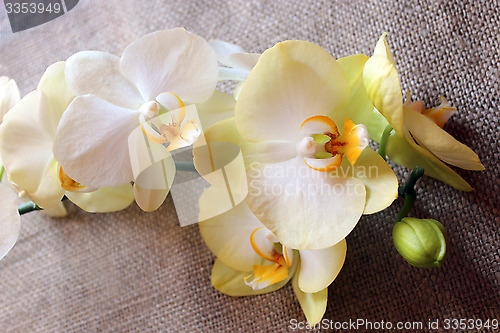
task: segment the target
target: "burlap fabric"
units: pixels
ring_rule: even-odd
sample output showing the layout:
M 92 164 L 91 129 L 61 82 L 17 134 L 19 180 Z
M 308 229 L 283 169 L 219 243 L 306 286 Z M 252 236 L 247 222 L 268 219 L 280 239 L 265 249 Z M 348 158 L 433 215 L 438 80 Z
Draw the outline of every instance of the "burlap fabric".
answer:
M 376 215 L 363 217 L 354 232 L 349 235 L 347 261 L 341 273 L 329 289 L 329 303 L 325 317 L 338 322 L 362 318 L 372 321 L 422 321 L 451 318 L 499 319 L 500 309 L 498 166 L 500 162 L 499 143 L 499 88 L 500 6 L 497 0 L 454 1 L 258 1 L 166 0 L 162 1 L 104 0 L 81 0 L 77 7 L 65 15 L 42 26 L 14 34 L 10 30 L 4 8 L 0 9 L 0 75 L 9 75 L 18 82 L 23 95 L 35 88 L 46 67 L 80 50 L 95 49 L 119 55 L 129 43 L 147 33 L 160 29 L 182 26 L 208 39 L 216 38 L 238 43 L 249 51 L 260 52 L 282 40 L 302 39 L 317 43 L 337 57 L 358 53 L 370 54 L 380 34 L 386 30 L 401 74 L 403 90 L 410 88 L 414 96 L 430 104 L 443 94 L 460 110 L 444 128 L 478 153 L 487 169 L 482 172 L 459 172 L 476 190 L 471 193 L 462 193 L 425 176 L 418 184 L 419 199 L 410 215 L 440 220 L 448 228 L 451 246 L 447 264 L 441 269 L 425 270 L 411 267 L 402 260 L 392 246 L 391 231 L 394 219 L 403 202 L 397 200 L 390 209 Z M 162 331 L 175 332 L 270 332 L 290 331 L 290 319 L 305 320 L 290 285 L 274 293 L 262 296 L 239 298 L 228 297 L 213 289 L 210 282 L 210 271 L 215 258 L 203 243 L 196 225 L 180 228 L 170 196 L 160 210 L 145 214 L 134 204 L 123 212 L 111 214 L 89 214 L 73 207 L 70 217 L 56 220 L 35 212 L 22 217 L 22 235 L 14 249 L 0 264 L 0 332 L 7 332 L 102 332 Z M 401 178 L 408 176 L 408 171 L 399 167 L 395 170 Z

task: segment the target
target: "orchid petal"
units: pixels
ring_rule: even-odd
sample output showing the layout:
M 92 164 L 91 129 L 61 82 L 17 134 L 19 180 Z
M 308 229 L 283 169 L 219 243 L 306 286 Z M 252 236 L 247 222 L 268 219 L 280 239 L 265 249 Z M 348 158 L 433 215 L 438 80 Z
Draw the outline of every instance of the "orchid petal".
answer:
M 479 158 L 475 152 L 465 145 L 461 143 L 454 138 L 433 121 L 427 117 L 411 109 L 405 107 L 405 125 L 415 139 L 420 145 L 425 147 L 437 157 L 444 162 L 468 170 L 484 170 L 484 166 L 480 162 Z
M 158 31 L 145 36 L 129 45 L 125 50 L 121 58 L 120 67 L 125 76 L 135 84 L 146 101 L 155 99 L 161 93 L 168 91 L 174 93 L 184 101 L 192 103 L 202 102 L 208 99 L 214 91 L 218 76 L 216 54 L 204 39 L 181 28 Z
M 237 144 L 241 149 L 245 163 L 247 166 L 254 162 L 269 163 L 276 163 L 296 157 L 295 144 L 287 141 L 269 141 L 258 143 L 254 143 L 246 141 L 242 138 L 236 127 L 234 118 L 230 118 L 219 122 L 213 125 L 206 130 L 204 134 L 206 142 L 229 142 Z M 194 150 L 195 155 L 194 164 L 207 163 L 206 159 L 197 158 L 196 154 L 197 150 Z
M 234 53 L 229 56 L 228 61 L 228 66 L 233 67 L 231 68 L 239 69 L 248 73 L 254 68 L 258 61 L 260 57 L 260 55 L 255 53 L 248 53 L 242 52 L 244 53 Z
M 66 61 L 65 75 L 70 89 L 77 95 L 83 95 L 92 94 L 120 107 L 132 109 L 138 109 L 144 101 L 136 87 L 120 72 L 120 58 L 107 53 L 95 51 L 83 51 L 75 54 Z
M 375 108 L 373 108 L 372 115 L 368 124 L 366 124 L 370 137 L 373 140 L 379 144 L 383 133 L 385 129 L 389 124 L 384 116 Z
M 96 213 L 113 212 L 122 210 L 128 207 L 134 200 L 134 195 L 131 184 L 125 184 L 119 187 L 103 188 L 93 192 L 87 193 L 67 192 L 66 195 L 72 202 L 87 212 Z
M 64 205 L 64 202 L 60 201 L 53 206 L 49 207 L 45 207 L 41 212 L 48 216 L 52 217 L 59 218 L 67 216 L 68 213 Z
M 212 125 L 222 120 L 234 117 L 234 111 L 236 103 L 235 99 L 231 95 L 218 91 L 214 91 L 213 95 L 206 101 L 202 103 L 196 104 L 196 107 L 201 124 L 203 127 L 203 129 L 208 129 Z
M 32 192 L 26 191 L 29 198 L 42 208 L 52 207 L 58 204 L 62 199 L 66 191 L 62 188 L 58 174 L 59 166 L 57 162 L 52 158 L 49 162 L 44 169 L 39 170 L 39 174 L 41 171 L 41 176 L 40 183 L 36 191 Z
M 250 71 L 231 68 L 223 67 L 219 67 L 218 70 L 218 80 L 220 81 L 229 80 L 242 82 L 246 80 L 250 72 Z
M 214 288 L 229 296 L 246 296 L 263 294 L 275 291 L 283 287 L 290 281 L 298 266 L 298 260 L 294 261 L 288 271 L 288 277 L 282 281 L 279 282 L 262 289 L 254 290 L 249 286 L 245 284 L 245 278 L 249 276 L 252 272 L 242 272 L 234 269 L 226 265 L 222 260 L 216 259 L 212 269 L 211 280 Z
M 9 252 L 16 242 L 19 235 L 21 224 L 21 220 L 18 211 L 19 198 L 13 190 L 2 184 L 0 184 L 0 209 L 1 213 L 0 218 L 0 260 Z
M 388 59 L 391 64 L 396 68 L 396 64 L 393 56 L 391 51 L 385 38 L 387 34 L 388 33 L 384 33 L 379 39 L 375 47 L 373 55 L 380 56 L 382 56 Z
M 315 171 L 305 165 L 302 158 L 298 157 L 290 160 L 270 165 L 254 164 L 247 169 L 249 191 L 246 201 L 249 207 L 260 221 L 277 236 L 283 245 L 295 249 L 320 249 L 332 246 L 346 237 L 355 226 L 362 214 L 365 204 L 366 194 L 365 187 L 361 180 L 336 176 L 329 173 Z
M 41 125 L 45 127 L 47 133 L 51 135 L 53 141 L 61 117 L 64 112 L 71 101 L 75 96 L 68 86 L 65 77 L 65 62 L 61 61 L 51 65 L 47 68 L 38 85 L 37 90 L 42 92 L 45 97 L 47 106 L 39 110 L 39 120 Z
M 33 91 L 22 99 L 15 107 L 10 110 L 4 118 L 0 132 L 0 153 L 7 173 L 13 182 L 28 193 L 32 193 L 36 192 L 42 180 L 43 172 L 52 160 L 52 133 L 48 133 L 45 128 L 40 126 L 39 117 L 42 109 L 47 108 L 49 104 L 46 97 L 39 91 Z M 18 149 L 21 145 L 22 149 Z
M 264 226 L 255 216 L 250 210 L 244 201 L 234 208 L 214 217 L 199 223 L 200 232 L 206 244 L 213 253 L 217 256 L 219 260 L 233 269 L 244 272 L 250 272 L 254 265 L 260 265 L 265 262 L 253 249 L 250 241 L 250 237 L 253 231 Z M 209 196 L 217 196 L 217 191 L 215 187 L 211 187 L 204 192 L 200 198 L 199 203 L 200 216 L 208 215 L 213 208 Z
M 400 165 L 413 169 L 418 166 L 423 167 L 426 175 L 433 177 L 446 183 L 461 191 L 472 191 L 473 189 L 467 182 L 454 171 L 442 162 L 427 149 L 416 144 L 410 134 L 407 131 L 404 138 L 399 138 L 397 135 L 391 134 L 387 143 L 386 151 L 391 160 Z
M 137 176 L 134 186 L 134 194 L 136 202 L 143 211 L 150 212 L 156 210 L 161 206 L 166 198 L 173 183 L 175 176 L 176 170 L 174 161 L 170 154 L 166 158 L 151 165 Z
M 310 293 L 316 293 L 326 288 L 332 283 L 339 273 L 344 263 L 346 255 L 347 247 L 345 238 L 333 246 L 319 250 L 300 250 L 300 268 L 298 274 L 298 283 L 299 287 L 303 292 Z
M 363 82 L 368 96 L 375 107 L 387 120 L 395 130 L 398 135 L 403 136 L 403 109 L 402 94 L 400 86 L 399 77 L 396 67 L 392 64 L 388 58 L 380 55 L 374 55 L 365 63 L 363 74 Z
M 150 189 L 144 188 L 140 186 L 136 183 L 133 187 L 133 195 L 137 204 L 143 211 L 147 212 L 151 212 L 157 210 L 163 203 L 167 197 L 170 189 Z
M 129 156 L 128 137 L 133 130 L 139 126 L 139 111 L 122 108 L 93 95 L 85 95 L 77 98 L 71 103 L 61 119 L 53 149 L 55 157 L 62 167 L 65 173 L 76 181 L 87 186 L 106 187 L 120 186 L 133 180 L 132 170 Z
M 227 66 L 231 66 L 228 60 L 230 55 L 236 53 L 243 53 L 246 51 L 238 45 L 220 40 L 216 40 L 212 39 L 207 43 L 211 46 L 215 53 L 218 61 L 222 64 Z
M 299 288 L 298 283 L 299 275 L 295 274 L 292 279 L 293 290 L 297 298 L 307 320 L 310 326 L 314 326 L 321 321 L 326 311 L 328 295 L 328 289 L 326 288 L 315 293 L 305 293 Z
M 20 95 L 18 87 L 15 81 L 3 75 L 0 79 L 0 124 L 4 116 L 14 105 L 20 101 Z
M 362 54 L 358 54 L 338 59 L 337 61 L 343 70 L 347 78 L 351 93 L 348 102 L 342 107 L 328 114 L 329 117 L 333 119 L 335 123 L 341 125 L 344 121 L 347 118 L 351 119 L 354 123 L 368 125 L 372 114 L 373 106 L 367 94 L 363 84 L 363 69 L 368 57 Z
M 393 170 L 380 155 L 371 148 L 367 147 L 360 156 L 355 165 L 351 166 L 347 161 L 343 161 L 342 165 L 335 171 L 336 175 L 346 177 L 354 177 L 361 180 L 364 184 L 366 188 L 366 195 L 367 195 L 365 208 L 363 214 L 372 214 L 380 211 L 390 206 L 397 197 L 398 193 L 398 180 Z
M 326 51 L 319 46 L 309 42 L 301 41 L 285 41 L 276 45 L 264 52 L 244 84 L 237 101 L 235 113 L 236 123 L 242 137 L 249 141 L 284 140 L 295 141 L 300 136 L 299 129 L 304 120 L 315 115 L 327 114 L 344 104 L 349 96 L 349 87 L 344 72 L 333 57 Z

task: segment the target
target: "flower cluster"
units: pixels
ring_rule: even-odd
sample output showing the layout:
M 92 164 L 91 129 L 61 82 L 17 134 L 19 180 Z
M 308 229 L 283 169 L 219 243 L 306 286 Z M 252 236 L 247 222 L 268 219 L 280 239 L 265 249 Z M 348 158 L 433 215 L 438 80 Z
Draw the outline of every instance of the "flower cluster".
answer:
M 422 167 L 426 174 L 467 192 L 473 188 L 445 163 L 471 170 L 484 169 L 477 155 L 442 129 L 445 122 L 457 110 L 442 96 L 437 107 L 425 109 L 422 102 L 412 102 L 409 94 L 404 104 L 395 62 L 383 34 L 370 57 L 359 54 L 337 59 L 319 46 L 305 41 L 283 41 L 260 54 L 248 53 L 236 45 L 216 40 L 208 41 L 179 28 L 149 34 L 130 44 L 120 57 L 97 51 L 83 51 L 48 67 L 36 89 L 21 99 L 15 81 L 0 77 L 0 153 L 4 183 L 0 186 L 2 215 L 0 219 L 0 259 L 10 250 L 18 237 L 23 209 L 17 207 L 16 191 L 21 198 L 33 201 L 30 207 L 58 217 L 65 216 L 64 197 L 88 212 L 111 212 L 127 208 L 134 200 L 145 212 L 159 208 L 168 194 L 177 168 L 171 153 L 193 145 L 194 166 L 211 185 L 198 200 L 198 223 L 204 241 L 217 258 L 212 271 L 212 283 L 219 291 L 232 296 L 254 295 L 274 291 L 292 281 L 293 289 L 309 323 L 319 322 L 326 311 L 329 286 L 340 272 L 347 254 L 347 237 L 363 215 L 375 214 L 390 206 L 398 196 L 398 179 L 386 161 L 386 155 L 395 162 L 410 168 Z M 394 242 L 399 252 L 413 265 L 425 267 L 440 266 L 446 251 L 443 225 L 436 221 L 421 227 L 417 219 L 406 218 L 394 229 Z M 230 143 L 238 147 L 243 161 L 239 168 L 217 168 L 215 158 L 229 163 L 231 151 L 217 148 L 217 143 Z M 216 90 L 217 81 L 239 81 L 232 96 Z M 412 241 L 424 244 L 423 253 L 413 253 Z M 380 143 L 379 153 L 369 147 L 370 139 Z M 403 195 L 413 199 L 413 185 Z M 217 170 L 223 170 L 218 178 L 213 177 Z M 196 117 L 190 111 L 189 107 L 197 109 Z

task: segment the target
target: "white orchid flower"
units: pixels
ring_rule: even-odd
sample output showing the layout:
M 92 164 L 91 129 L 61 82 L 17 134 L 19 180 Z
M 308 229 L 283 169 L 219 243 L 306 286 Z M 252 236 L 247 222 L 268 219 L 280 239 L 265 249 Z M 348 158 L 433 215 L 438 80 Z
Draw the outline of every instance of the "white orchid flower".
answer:
M 13 190 L 4 184 L 0 184 L 0 213 L 1 211 L 0 220 L 0 260 L 11 250 L 18 238 L 21 224 L 20 216 L 18 210 L 19 198 Z
M 399 77 L 394 59 L 385 38 L 386 34 L 383 34 L 376 45 L 373 56 L 366 63 L 363 75 L 363 80 L 368 96 L 375 106 L 374 115 L 371 123 L 367 124 L 372 138 L 380 142 L 382 132 L 389 123 L 394 130 L 387 141 L 386 154 L 396 163 L 411 168 L 419 166 L 425 168 L 425 174 L 445 182 L 460 190 L 471 191 L 472 187 L 445 163 L 468 170 L 483 170 L 484 168 L 475 152 L 455 139 L 443 129 L 444 124 L 456 111 L 444 97 L 439 98 L 440 103 L 437 107 L 425 109 L 422 101 L 412 102 L 409 91 L 405 104 L 403 101 Z
M 255 53 L 247 53 L 244 49 L 237 45 L 219 40 L 210 40 L 209 43 L 216 53 L 218 62 L 227 67 L 219 67 L 219 80 L 224 80 L 245 81 L 249 74 L 259 59 L 260 55 Z
M 4 115 L 16 104 L 20 101 L 20 93 L 17 85 L 15 81 L 3 75 L 0 79 L 0 124 L 2 123 Z M 1 156 L 0 157 L 0 183 L 2 179 L 4 171 Z
M 212 270 L 212 282 L 215 288 L 228 295 L 235 296 L 255 295 L 269 292 L 279 289 L 291 279 L 297 296 L 309 322 L 315 323 L 320 321 L 326 309 L 327 297 L 327 288 L 334 280 L 342 268 L 346 254 L 346 241 L 342 240 L 333 246 L 319 250 L 301 250 L 295 251 L 283 245 L 275 235 L 261 223 L 244 202 L 232 209 L 220 215 L 206 220 L 203 216 L 215 216 L 213 211 L 217 209 L 213 202 L 216 197 L 224 198 L 225 193 L 216 187 L 211 187 L 202 194 L 199 201 L 200 219 L 205 221 L 199 223 L 200 232 L 209 249 L 218 257 Z
M 368 214 L 375 213 L 389 206 L 397 196 L 397 179 L 393 171 L 379 155 L 367 146 L 369 137 L 364 125 L 356 125 L 351 119 L 362 119 L 356 112 L 371 115 L 371 110 L 356 109 L 356 96 L 350 94 L 359 89 L 364 60 L 358 57 L 346 59 L 340 64 L 327 52 L 317 45 L 302 41 L 286 41 L 264 52 L 245 82 L 236 105 L 235 118 L 219 122 L 204 132 L 207 142 L 233 142 L 240 146 L 246 163 L 249 191 L 246 201 L 250 209 L 257 217 L 288 249 L 315 250 L 330 247 L 343 240 L 355 226 L 363 213 Z M 199 163 L 209 163 L 195 157 L 195 163 L 200 170 L 205 168 Z M 346 74 L 358 73 L 353 77 L 346 78 Z M 337 127 L 344 124 L 342 133 Z
M 53 145 L 60 119 L 74 96 L 67 86 L 64 75 L 65 62 L 59 62 L 52 65 L 47 69 L 40 82 L 37 89 L 26 96 L 7 113 L 0 128 L 0 155 L 2 156 L 6 172 L 12 182 L 20 192 L 21 196 L 33 201 L 47 213 L 56 216 L 64 216 L 66 212 L 60 200 L 66 196 L 77 205 L 89 212 L 101 212 L 121 210 L 129 206 L 133 199 L 132 188 L 130 184 L 126 184 L 120 187 L 110 188 L 103 188 L 91 193 L 83 193 L 93 191 L 97 188 L 85 186 L 68 177 L 53 156 Z
M 143 37 L 129 45 L 120 57 L 97 51 L 86 51 L 77 53 L 68 59 L 66 66 L 66 77 L 69 87 L 77 96 L 63 116 L 56 137 L 54 148 L 54 154 L 66 173 L 78 182 L 92 186 L 102 187 L 124 185 L 134 180 L 129 153 L 128 137 L 141 123 L 147 134 L 154 135 L 147 122 L 165 111 L 177 109 L 188 103 L 200 103 L 209 99 L 213 94 L 217 81 L 217 70 L 216 57 L 212 49 L 204 39 L 180 28 L 159 31 Z M 164 200 L 158 200 L 151 206 L 151 191 L 136 189 L 136 201 L 147 210 L 153 210 Z M 166 173 L 174 175 L 175 169 L 172 163 L 168 163 Z M 169 188 L 163 190 L 160 196 L 165 197 Z M 180 128 L 173 126 L 171 130 L 179 132 Z
M 19 102 L 20 98 L 19 88 L 14 80 L 3 75 L 0 79 L 0 125 L 4 116 L 15 104 Z

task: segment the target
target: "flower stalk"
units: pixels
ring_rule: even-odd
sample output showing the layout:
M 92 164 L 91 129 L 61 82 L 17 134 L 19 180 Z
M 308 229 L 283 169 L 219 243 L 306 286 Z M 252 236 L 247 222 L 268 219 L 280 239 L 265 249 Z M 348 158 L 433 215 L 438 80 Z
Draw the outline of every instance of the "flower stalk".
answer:
M 424 172 L 424 168 L 420 167 L 416 167 L 412 172 L 408 181 L 405 186 L 400 187 L 399 191 L 399 195 L 405 198 L 405 201 L 403 206 L 397 217 L 395 223 L 400 222 L 403 218 L 407 216 L 413 205 L 416 199 L 416 192 L 414 188 L 417 181 L 423 176 Z M 385 135 L 385 130 L 384 133 Z
M 44 209 L 40 207 L 34 203 L 35 202 L 30 201 L 19 206 L 18 209 L 19 215 L 21 215 L 35 211 L 42 210 Z
M 378 152 L 381 157 L 385 160 L 386 160 L 386 146 L 389 139 L 391 133 L 393 129 L 391 125 L 387 125 L 382 135 L 380 143 Z

